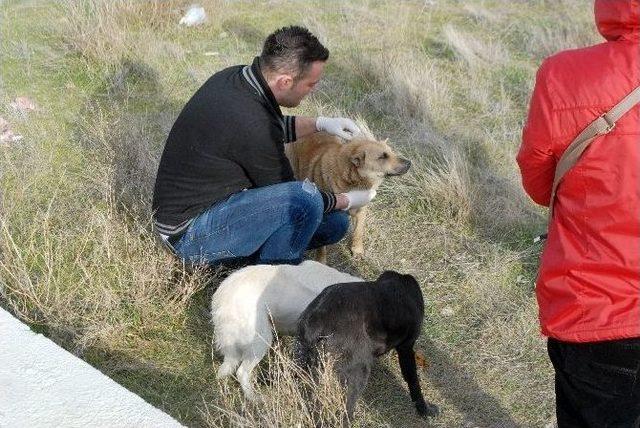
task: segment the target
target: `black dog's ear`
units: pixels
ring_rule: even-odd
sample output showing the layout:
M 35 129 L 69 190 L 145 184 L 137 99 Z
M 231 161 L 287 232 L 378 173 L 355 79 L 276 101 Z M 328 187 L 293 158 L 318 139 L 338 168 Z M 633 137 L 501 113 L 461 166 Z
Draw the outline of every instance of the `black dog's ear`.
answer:
M 418 285 L 417 281 L 412 275 L 408 274 L 401 274 L 395 271 L 387 270 L 389 271 L 385 271 L 378 277 L 377 282 L 400 282 L 407 285 L 412 284 Z
M 400 281 L 402 280 L 403 275 L 402 275 L 395 271 L 387 270 L 382 273 L 378 278 L 376 282 Z

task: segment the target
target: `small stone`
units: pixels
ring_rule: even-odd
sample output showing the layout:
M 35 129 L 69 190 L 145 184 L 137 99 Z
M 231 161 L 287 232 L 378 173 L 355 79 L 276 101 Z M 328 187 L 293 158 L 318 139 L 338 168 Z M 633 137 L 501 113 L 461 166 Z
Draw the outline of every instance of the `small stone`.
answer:
M 442 315 L 448 317 L 454 315 L 456 311 L 452 308 L 448 306 L 444 308 L 443 308 L 441 312 Z

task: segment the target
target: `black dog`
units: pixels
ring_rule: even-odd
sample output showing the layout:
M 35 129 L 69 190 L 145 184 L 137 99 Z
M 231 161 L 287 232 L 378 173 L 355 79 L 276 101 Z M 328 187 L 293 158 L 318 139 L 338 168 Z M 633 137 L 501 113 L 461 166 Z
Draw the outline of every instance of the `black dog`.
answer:
M 302 367 L 309 369 L 317 363 L 319 347 L 337 357 L 336 371 L 340 380 L 347 388 L 347 416 L 352 419 L 355 403 L 364 390 L 375 358 L 384 354 L 394 347 L 397 351 L 402 375 L 408 385 L 411 398 L 422 417 L 438 415 L 438 407 L 425 401 L 420 388 L 415 359 L 414 344 L 420 333 L 424 310 L 423 296 L 416 280 L 410 275 L 402 275 L 392 271 L 386 271 L 374 282 L 343 283 L 329 286 L 314 299 L 300 316 L 295 351 L 296 362 Z

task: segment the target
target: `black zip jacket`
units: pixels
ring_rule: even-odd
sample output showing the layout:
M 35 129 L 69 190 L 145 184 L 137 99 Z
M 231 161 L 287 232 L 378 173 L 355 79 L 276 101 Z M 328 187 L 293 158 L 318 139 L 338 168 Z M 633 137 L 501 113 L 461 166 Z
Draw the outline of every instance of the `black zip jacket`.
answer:
M 284 144 L 295 140 L 295 117 L 283 115 L 272 93 L 260 72 L 259 61 L 257 56 L 251 66 L 232 66 L 211 76 L 186 104 L 170 131 L 160 162 L 153 195 L 154 224 L 159 232 L 168 235 L 175 235 L 184 231 L 193 219 L 212 205 L 243 189 L 261 187 L 294 180 L 292 169 L 284 153 Z M 335 195 L 323 193 L 326 212 L 335 207 Z

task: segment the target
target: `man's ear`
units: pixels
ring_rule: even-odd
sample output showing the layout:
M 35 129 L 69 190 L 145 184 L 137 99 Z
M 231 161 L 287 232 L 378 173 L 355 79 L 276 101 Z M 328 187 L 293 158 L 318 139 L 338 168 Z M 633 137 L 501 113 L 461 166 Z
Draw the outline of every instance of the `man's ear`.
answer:
M 352 155 L 350 159 L 353 165 L 357 167 L 359 167 L 364 164 L 365 158 L 365 152 L 363 151 L 359 151 L 361 152 L 357 152 L 353 155 Z
M 293 85 L 293 78 L 291 75 L 287 74 L 281 74 L 277 76 L 276 80 L 276 84 L 279 90 L 286 90 L 290 89 Z

